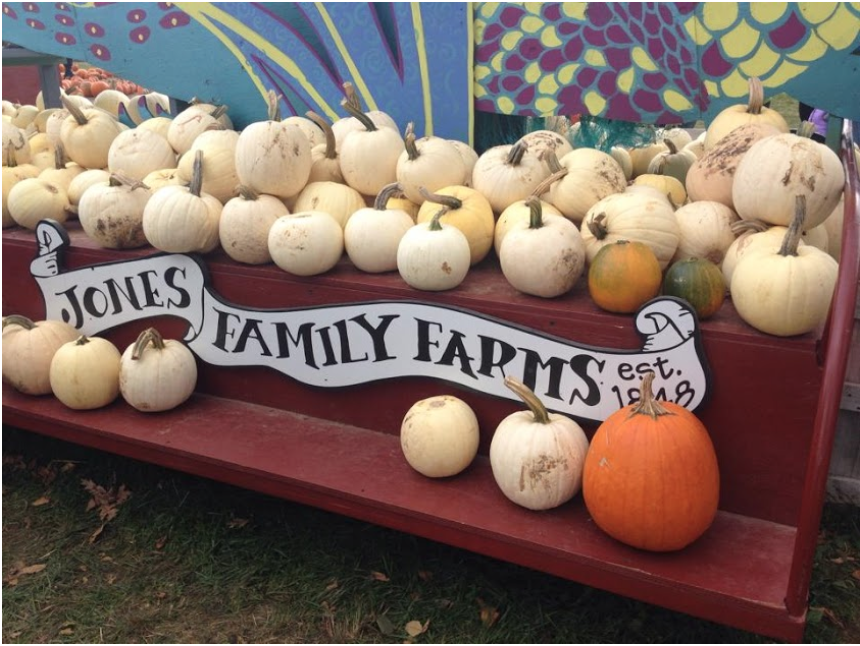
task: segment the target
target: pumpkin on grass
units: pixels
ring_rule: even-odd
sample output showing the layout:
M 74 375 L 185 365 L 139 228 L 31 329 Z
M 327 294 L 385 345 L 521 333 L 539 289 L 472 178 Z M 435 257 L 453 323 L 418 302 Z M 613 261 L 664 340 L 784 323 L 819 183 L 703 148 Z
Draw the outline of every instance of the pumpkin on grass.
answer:
M 712 523 L 718 509 L 720 478 L 716 454 L 707 429 L 693 413 L 674 403 L 656 401 L 652 392 L 653 372 L 648 372 L 642 381 L 639 402 L 624 407 L 612 414 L 600 425 L 593 438 L 585 461 L 583 477 L 583 497 L 591 517 L 600 528 L 615 539 L 637 548 L 662 552 L 682 549 L 700 537 Z
M 584 463 L 588 449 L 588 440 L 583 430 L 572 418 L 556 413 L 549 413 L 544 405 L 531 389 L 515 378 L 508 375 L 503 383 L 527 404 L 529 410 L 512 413 L 500 422 L 492 439 L 489 456 L 494 479 L 504 495 L 514 503 L 532 510 L 544 510 L 554 508 L 572 499 L 580 491 Z

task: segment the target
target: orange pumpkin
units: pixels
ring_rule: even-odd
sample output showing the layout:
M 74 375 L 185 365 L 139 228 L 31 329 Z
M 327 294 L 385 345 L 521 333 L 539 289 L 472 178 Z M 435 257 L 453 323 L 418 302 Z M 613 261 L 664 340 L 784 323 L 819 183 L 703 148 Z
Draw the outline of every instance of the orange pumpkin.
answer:
M 711 524 L 717 512 L 720 480 L 716 455 L 706 428 L 694 414 L 677 404 L 655 401 L 652 391 L 653 372 L 648 372 L 642 382 L 640 401 L 616 411 L 603 422 L 593 437 L 584 467 L 583 495 L 586 506 L 596 524 L 610 536 L 633 547 L 654 551 L 674 551 L 685 547 L 701 536 Z
M 656 256 L 649 246 L 643 243 L 621 240 L 601 248 L 594 258 L 589 268 L 588 277 L 589 293 L 596 304 L 607 311 L 619 313 L 632 313 L 660 292 L 662 280 L 662 273 Z

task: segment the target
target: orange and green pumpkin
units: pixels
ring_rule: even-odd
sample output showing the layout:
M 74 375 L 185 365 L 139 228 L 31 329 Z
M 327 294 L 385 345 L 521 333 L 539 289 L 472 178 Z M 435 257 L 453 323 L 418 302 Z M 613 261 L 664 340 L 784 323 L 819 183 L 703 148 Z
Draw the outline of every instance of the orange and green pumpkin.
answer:
M 640 242 L 621 240 L 602 247 L 591 263 L 588 274 L 588 287 L 591 297 L 598 306 L 607 311 L 619 313 L 632 313 L 659 293 L 662 280 L 662 273 L 656 256 L 649 246 Z
M 655 400 L 652 391 L 653 372 L 648 372 L 642 382 L 640 401 L 616 411 L 603 422 L 594 435 L 585 462 L 583 478 L 583 497 L 591 517 L 600 528 L 615 539 L 637 548 L 654 551 L 674 551 L 685 547 L 700 537 L 710 526 L 717 513 L 720 479 L 716 455 L 707 429 L 694 414 L 677 404 Z
M 667 270 L 663 285 L 663 294 L 678 297 L 690 303 L 700 319 L 706 319 L 718 311 L 722 305 L 726 295 L 726 285 L 720 268 L 711 261 L 704 259 L 687 259 L 676 262 Z

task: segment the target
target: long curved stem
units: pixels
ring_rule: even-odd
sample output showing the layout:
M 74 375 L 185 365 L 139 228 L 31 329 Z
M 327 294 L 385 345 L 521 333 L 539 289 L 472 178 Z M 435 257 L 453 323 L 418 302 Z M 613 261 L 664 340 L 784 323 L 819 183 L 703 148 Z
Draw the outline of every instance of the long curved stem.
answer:
M 534 392 L 519 380 L 511 376 L 505 376 L 504 385 L 515 393 L 528 407 L 534 416 L 534 422 L 542 424 L 546 424 L 550 423 L 549 413 L 544 405 Z

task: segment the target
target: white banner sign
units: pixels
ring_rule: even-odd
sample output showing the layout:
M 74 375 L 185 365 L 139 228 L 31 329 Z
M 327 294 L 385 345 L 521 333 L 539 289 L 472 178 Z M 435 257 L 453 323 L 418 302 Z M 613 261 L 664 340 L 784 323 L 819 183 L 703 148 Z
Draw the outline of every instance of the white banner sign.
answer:
M 484 393 L 512 400 L 517 397 L 503 385 L 505 375 L 513 375 L 533 389 L 550 409 L 581 419 L 600 422 L 619 408 L 636 400 L 642 374 L 655 371 L 655 395 L 694 410 L 708 397 L 709 377 L 695 314 L 685 302 L 669 297 L 651 300 L 631 319 L 643 341 L 641 349 L 634 351 L 592 347 L 545 334 L 467 310 L 422 302 L 402 301 L 365 302 L 318 307 L 269 310 L 250 309 L 223 301 L 211 288 L 204 263 L 186 254 L 159 254 L 144 258 L 63 271 L 61 255 L 69 243 L 63 228 L 45 221 L 38 226 L 39 254 L 30 267 L 46 302 L 46 318 L 66 321 L 88 336 L 122 324 L 161 315 L 179 316 L 190 324 L 184 340 L 202 361 L 219 366 L 267 366 L 305 384 L 318 387 L 342 387 L 398 377 L 425 377 L 453 382 Z

